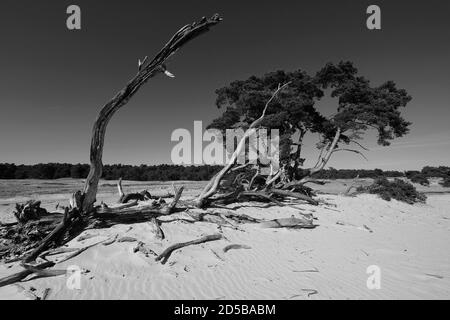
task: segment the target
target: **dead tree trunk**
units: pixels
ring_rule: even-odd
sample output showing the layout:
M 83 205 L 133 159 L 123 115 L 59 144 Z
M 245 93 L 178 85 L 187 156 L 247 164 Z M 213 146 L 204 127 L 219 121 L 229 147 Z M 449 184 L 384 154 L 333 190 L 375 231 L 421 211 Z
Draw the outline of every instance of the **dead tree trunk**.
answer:
M 189 41 L 206 32 L 213 26 L 223 20 L 217 14 L 210 18 L 202 18 L 200 22 L 187 25 L 179 30 L 161 50 L 150 63 L 145 58 L 143 64 L 139 63 L 138 72 L 132 80 L 109 102 L 103 107 L 94 124 L 92 134 L 90 154 L 90 170 L 83 191 L 82 212 L 87 213 L 92 209 L 95 202 L 98 188 L 98 183 L 102 175 L 102 160 L 104 141 L 107 126 L 113 115 L 130 100 L 143 84 L 144 84 L 151 78 L 161 73 L 174 77 L 168 72 L 164 63 L 170 57 Z

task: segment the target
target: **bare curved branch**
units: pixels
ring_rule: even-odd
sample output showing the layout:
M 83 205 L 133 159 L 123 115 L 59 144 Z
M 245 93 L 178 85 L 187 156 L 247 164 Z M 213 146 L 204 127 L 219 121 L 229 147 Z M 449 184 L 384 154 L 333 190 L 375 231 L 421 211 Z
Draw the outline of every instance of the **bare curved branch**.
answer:
M 196 200 L 196 204 L 199 208 L 204 206 L 206 200 L 216 193 L 220 183 L 222 179 L 235 165 L 239 155 L 244 150 L 246 141 L 248 137 L 252 134 L 254 128 L 258 127 L 264 119 L 267 110 L 269 105 L 282 90 L 290 84 L 289 82 L 282 85 L 278 85 L 277 89 L 266 103 L 261 116 L 252 123 L 246 131 L 243 136 L 231 157 L 227 165 L 217 174 L 213 177 Z
M 90 156 L 90 171 L 85 184 L 83 191 L 82 212 L 87 212 L 92 208 L 96 199 L 98 184 L 102 174 L 102 158 L 105 134 L 107 126 L 114 113 L 126 104 L 130 100 L 143 84 L 144 84 L 151 78 L 161 73 L 168 73 L 164 62 L 189 41 L 208 31 L 213 26 L 223 20 L 217 14 L 210 18 L 202 18 L 200 22 L 187 25 L 179 30 L 150 62 L 146 59 L 139 66 L 138 72 L 130 82 L 109 102 L 102 108 L 94 124 L 91 143 Z

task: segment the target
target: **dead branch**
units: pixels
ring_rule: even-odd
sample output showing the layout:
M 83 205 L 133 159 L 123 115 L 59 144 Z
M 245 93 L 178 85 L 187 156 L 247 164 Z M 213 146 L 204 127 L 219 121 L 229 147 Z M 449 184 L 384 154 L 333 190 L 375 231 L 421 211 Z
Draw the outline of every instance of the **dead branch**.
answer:
M 106 239 L 87 246 L 82 248 L 78 249 L 74 252 L 65 257 L 61 260 L 57 261 L 57 263 L 62 263 L 79 255 L 90 248 L 91 248 L 101 243 L 103 243 L 109 239 Z
M 267 192 L 245 191 L 241 192 L 238 196 L 238 199 L 242 197 L 253 197 L 265 199 L 269 201 L 274 203 L 279 206 L 284 206 L 284 204 L 277 200 L 272 197 L 271 193 L 273 193 L 271 188 L 270 192 L 270 193 Z
M 312 198 L 300 193 L 277 189 L 270 189 L 270 192 L 274 194 L 284 196 L 291 197 L 308 202 L 308 203 L 313 205 L 317 205 L 320 203 Z
M 16 209 L 13 213 L 19 223 L 25 223 L 28 221 L 35 220 L 39 220 L 42 216 L 47 215 L 48 215 L 48 213 L 46 209 L 40 207 L 41 203 L 41 201 L 30 200 L 24 204 L 16 204 Z
M 220 234 L 214 234 L 212 235 L 208 235 L 196 240 L 194 240 L 182 243 L 179 243 L 172 245 L 162 252 L 155 260 L 157 261 L 161 261 L 162 264 L 165 264 L 169 258 L 173 251 L 187 246 L 192 245 L 200 244 L 206 242 L 218 240 L 222 239 L 222 235 Z
M 317 173 L 323 170 L 326 165 L 330 159 L 332 155 L 336 149 L 338 143 L 342 132 L 340 128 L 337 128 L 335 135 L 332 141 L 327 144 L 322 148 L 318 159 L 314 167 L 307 169 L 308 174 L 300 180 L 294 180 L 284 185 L 283 189 L 288 189 L 293 186 L 302 185 L 310 181 L 312 176 Z
M 160 222 L 155 218 L 157 217 L 153 217 L 150 222 L 153 227 L 156 239 L 160 240 L 164 240 L 165 239 L 165 235 L 162 229 L 161 230 Z
M 157 256 L 157 254 L 150 248 L 144 243 L 142 242 L 138 242 L 138 244 L 133 249 L 133 251 L 134 253 L 139 252 L 143 253 L 146 257 L 149 257 L 151 255 Z
M 368 149 L 368 148 L 364 146 L 360 143 L 355 140 L 351 139 L 350 142 L 354 143 L 364 150 L 366 151 L 370 151 L 370 149 Z
M 65 270 L 59 269 L 61 270 L 50 270 L 40 269 L 33 266 L 24 264 L 23 267 L 28 270 L 32 272 L 36 277 L 50 277 L 63 275 L 67 273 L 67 271 Z
M 115 234 L 114 236 L 110 237 L 104 242 L 103 241 L 103 246 L 107 246 L 113 244 L 117 239 L 119 235 L 120 234 Z
M 367 161 L 369 161 L 365 155 L 360 151 L 358 150 L 342 148 L 337 148 L 339 149 L 336 149 L 332 152 L 344 151 L 356 153 L 360 155 Z
M 309 180 L 303 184 L 309 183 L 312 184 L 323 185 L 327 184 L 327 182 L 318 180 Z
M 343 191 L 345 192 L 342 194 L 347 196 L 351 193 L 350 192 L 353 188 L 357 188 L 357 181 L 355 180 L 359 179 L 359 174 L 355 179 L 346 190 L 347 191 Z
M 232 249 L 251 249 L 251 247 L 246 245 L 234 244 L 230 244 L 232 245 L 229 245 L 223 248 L 223 252 L 225 253 Z

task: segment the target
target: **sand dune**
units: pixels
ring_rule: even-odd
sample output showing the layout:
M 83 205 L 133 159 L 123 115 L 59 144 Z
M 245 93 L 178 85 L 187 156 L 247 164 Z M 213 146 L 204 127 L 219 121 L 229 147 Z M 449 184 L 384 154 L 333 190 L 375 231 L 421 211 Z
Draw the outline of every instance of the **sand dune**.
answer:
M 256 224 L 241 225 L 242 231 L 223 227 L 224 239 L 195 246 L 190 246 L 174 252 L 165 265 L 155 262 L 154 257 L 132 252 L 136 242 L 116 242 L 108 246 L 98 244 L 66 262 L 56 265 L 57 270 L 77 265 L 82 271 L 80 290 L 67 287 L 71 275 L 34 279 L 0 289 L 0 299 L 29 298 L 30 288 L 36 296 L 50 288 L 49 299 L 448 299 L 450 295 L 450 195 L 431 195 L 426 205 L 408 205 L 396 201 L 386 202 L 372 195 L 361 195 L 355 198 L 321 194 L 321 198 L 335 205 L 315 207 L 298 205 L 304 212 L 312 212 L 317 219 L 318 228 L 294 230 L 262 228 Z M 205 223 L 189 223 L 177 221 L 161 224 L 167 239 L 160 241 L 155 239 L 148 223 L 118 226 L 108 229 L 87 231 L 81 235 L 90 234 L 95 236 L 81 242 L 74 239 L 68 246 L 81 247 L 101 241 L 115 235 L 133 237 L 149 245 L 158 254 L 171 244 L 190 240 L 219 231 L 216 225 Z M 286 207 L 265 207 L 261 205 L 245 203 L 234 205 L 236 212 L 266 219 L 289 217 L 298 214 L 296 210 Z M 368 278 L 367 267 L 377 264 L 381 271 L 381 289 L 369 290 L 366 284 Z M 21 268 L 0 265 L 0 276 L 8 275 Z M 236 249 L 223 252 L 223 248 L 231 244 L 243 244 L 251 249 Z

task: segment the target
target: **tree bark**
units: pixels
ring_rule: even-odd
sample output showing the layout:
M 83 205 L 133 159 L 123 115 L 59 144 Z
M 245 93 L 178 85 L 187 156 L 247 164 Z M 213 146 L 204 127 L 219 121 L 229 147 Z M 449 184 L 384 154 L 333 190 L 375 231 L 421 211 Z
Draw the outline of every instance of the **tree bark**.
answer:
M 24 279 L 28 276 L 34 273 L 34 270 L 30 268 L 27 268 L 24 270 L 7 277 L 0 279 L 0 287 L 6 286 L 20 281 Z M 55 263 L 53 262 L 47 261 L 34 267 L 36 269 L 43 269 L 51 267 L 55 265 Z

